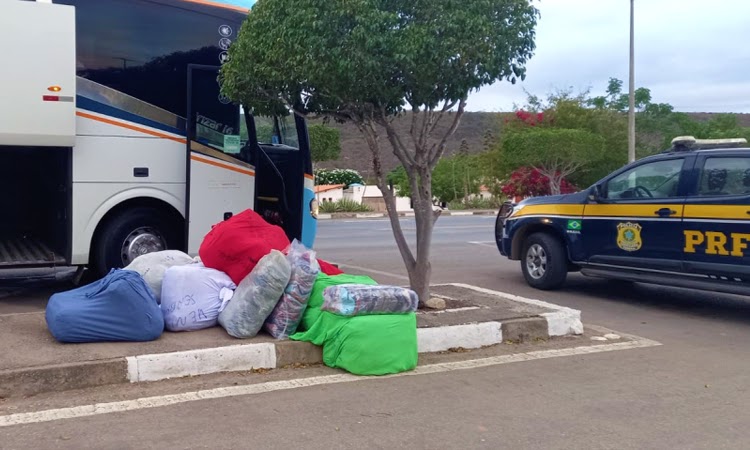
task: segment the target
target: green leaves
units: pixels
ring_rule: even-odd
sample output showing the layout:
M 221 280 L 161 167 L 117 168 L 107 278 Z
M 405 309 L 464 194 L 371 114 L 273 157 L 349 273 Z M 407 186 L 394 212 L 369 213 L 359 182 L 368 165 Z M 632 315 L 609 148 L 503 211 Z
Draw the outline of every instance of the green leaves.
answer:
M 500 79 L 516 79 L 525 77 L 525 65 L 534 51 L 534 33 L 538 12 L 527 0 L 264 0 L 257 3 L 241 28 L 238 39 L 230 50 L 230 60 L 223 68 L 223 93 L 234 100 L 262 109 L 281 100 L 301 113 L 315 113 L 351 120 L 384 110 L 390 114 L 401 112 L 407 104 L 422 109 L 433 109 L 444 101 L 456 101 L 466 97 L 469 92 Z
M 307 127 L 310 140 L 312 159 L 314 162 L 329 161 L 338 159 L 341 152 L 340 135 L 340 131 L 322 124 L 311 124 Z
M 450 157 L 443 158 L 439 161 L 432 174 L 432 194 L 438 201 L 448 203 L 465 197 L 471 194 L 478 194 L 482 178 L 481 156 L 477 154 L 468 154 L 460 153 Z M 411 197 L 411 190 L 404 166 L 399 166 L 388 175 L 388 180 L 395 188 L 398 196 Z

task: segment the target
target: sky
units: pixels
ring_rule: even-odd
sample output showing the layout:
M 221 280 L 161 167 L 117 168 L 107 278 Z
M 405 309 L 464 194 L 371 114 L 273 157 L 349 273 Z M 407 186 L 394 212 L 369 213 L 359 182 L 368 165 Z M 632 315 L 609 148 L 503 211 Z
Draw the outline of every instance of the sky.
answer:
M 750 112 L 750 0 L 635 0 L 635 86 L 650 88 L 653 101 L 672 104 L 678 112 Z M 523 106 L 526 98 L 524 91 L 543 97 L 555 90 L 571 88 L 577 93 L 590 87 L 592 95 L 603 95 L 609 78 L 614 77 L 623 81 L 623 90 L 627 94 L 629 65 L 629 0 L 535 0 L 535 4 L 541 14 L 537 27 L 535 54 L 527 65 L 527 77 L 523 83 L 500 82 L 483 88 L 469 96 L 467 107 L 469 111 L 511 111 L 515 103 Z

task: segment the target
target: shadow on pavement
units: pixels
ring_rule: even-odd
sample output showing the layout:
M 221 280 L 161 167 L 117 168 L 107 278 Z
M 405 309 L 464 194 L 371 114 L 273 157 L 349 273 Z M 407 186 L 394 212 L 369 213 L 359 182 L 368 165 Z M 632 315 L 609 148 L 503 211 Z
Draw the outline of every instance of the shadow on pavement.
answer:
M 561 291 L 567 294 L 594 296 L 597 300 L 615 303 L 626 303 L 659 310 L 736 322 L 750 325 L 750 299 L 743 296 L 671 287 L 666 287 L 647 284 L 622 281 L 597 279 L 580 275 L 570 276 L 565 286 Z

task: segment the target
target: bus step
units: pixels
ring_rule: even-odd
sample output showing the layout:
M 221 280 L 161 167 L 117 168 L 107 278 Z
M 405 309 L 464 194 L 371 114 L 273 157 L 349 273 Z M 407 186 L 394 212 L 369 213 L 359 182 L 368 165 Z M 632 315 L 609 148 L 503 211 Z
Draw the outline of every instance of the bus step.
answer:
M 62 265 L 66 264 L 65 258 L 57 254 L 41 241 L 31 238 L 24 238 L 8 239 L 0 237 L 0 268 L 4 267 L 19 266 L 39 266 Z

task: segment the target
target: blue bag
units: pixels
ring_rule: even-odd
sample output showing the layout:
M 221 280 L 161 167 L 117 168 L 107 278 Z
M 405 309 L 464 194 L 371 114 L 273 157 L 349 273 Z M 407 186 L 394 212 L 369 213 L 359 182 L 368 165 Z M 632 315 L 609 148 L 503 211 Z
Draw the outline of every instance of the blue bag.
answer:
M 45 316 L 48 328 L 55 339 L 61 342 L 72 342 L 76 343 L 112 341 L 151 341 L 160 337 L 164 329 L 164 318 L 156 299 L 141 276 L 136 271 L 112 269 L 107 276 L 91 284 L 72 290 L 52 295 L 47 306 Z

